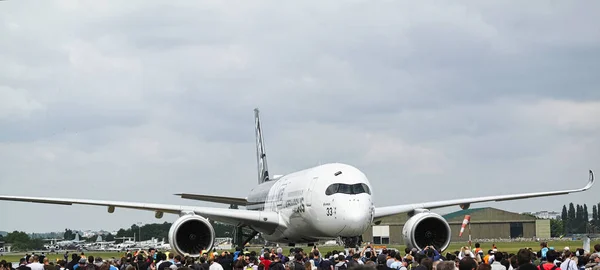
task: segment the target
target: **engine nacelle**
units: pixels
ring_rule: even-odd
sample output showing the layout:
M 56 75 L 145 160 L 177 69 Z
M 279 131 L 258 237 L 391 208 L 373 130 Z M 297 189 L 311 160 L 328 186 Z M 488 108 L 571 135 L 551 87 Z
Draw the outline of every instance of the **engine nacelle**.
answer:
M 183 256 L 195 257 L 199 257 L 202 251 L 211 249 L 214 243 L 215 235 L 214 229 L 207 219 L 197 215 L 191 214 L 189 215 L 185 215 L 176 220 L 171 227 L 168 236 L 169 242 L 174 251 Z
M 403 233 L 404 241 L 409 249 L 416 248 L 421 250 L 428 246 L 432 246 L 440 250 L 444 250 L 449 246 L 451 237 L 451 230 L 449 225 L 445 219 L 438 214 L 430 212 L 422 212 L 414 215 L 406 222 L 403 228 Z

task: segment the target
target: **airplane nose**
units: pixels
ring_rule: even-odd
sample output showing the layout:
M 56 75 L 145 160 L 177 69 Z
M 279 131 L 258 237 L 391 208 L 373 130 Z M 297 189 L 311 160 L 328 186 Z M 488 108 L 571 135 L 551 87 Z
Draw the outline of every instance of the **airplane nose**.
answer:
M 365 198 L 353 198 L 348 200 L 348 206 L 344 215 L 344 228 L 341 233 L 342 236 L 354 236 L 361 235 L 366 230 L 369 225 L 371 221 L 371 203 L 369 199 Z

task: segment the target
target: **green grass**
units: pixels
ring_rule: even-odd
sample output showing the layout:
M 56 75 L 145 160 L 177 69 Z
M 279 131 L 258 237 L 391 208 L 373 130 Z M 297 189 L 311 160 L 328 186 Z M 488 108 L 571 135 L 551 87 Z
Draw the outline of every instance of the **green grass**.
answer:
M 95 257 L 99 256 L 103 258 L 103 259 L 107 259 L 113 257 L 117 258 L 123 256 L 125 252 L 120 253 L 112 252 L 85 252 L 86 256 L 90 256 L 91 255 Z M 25 252 L 14 253 L 6 254 L 0 257 L 0 261 L 5 260 L 8 262 L 12 262 L 16 263 L 25 256 Z M 64 252 L 58 254 L 54 253 L 45 252 L 45 254 L 49 259 L 51 261 L 55 261 L 58 259 L 64 259 Z M 69 251 L 69 257 L 74 251 Z M 41 254 L 41 252 L 36 252 L 36 254 Z M 31 252 L 28 253 L 31 254 Z
M 497 242 L 496 245 L 500 251 L 503 251 L 509 253 L 515 253 L 522 248 L 531 248 L 535 251 L 539 250 L 539 242 Z M 566 246 L 569 246 L 571 250 L 582 247 L 583 242 L 581 240 L 577 241 L 558 241 L 548 242 L 549 246 L 561 250 Z M 125 255 L 125 252 L 101 252 L 90 251 L 85 252 L 86 256 L 102 257 L 104 260 L 112 257 L 119 258 Z M 0 257 L 0 260 L 4 260 L 12 262 L 18 262 L 20 258 L 24 257 L 25 253 L 16 253 L 6 254 Z M 339 251 L 344 249 L 339 246 L 321 246 L 319 248 L 322 253 L 326 253 L 335 250 Z M 452 252 L 456 250 L 460 250 L 461 246 L 469 245 L 466 243 L 457 242 L 451 244 L 449 248 L 444 252 Z M 47 257 L 52 261 L 56 261 L 58 259 L 63 259 L 64 252 L 50 254 L 46 252 Z M 405 245 L 387 245 L 388 248 L 395 248 L 404 253 Z M 492 248 L 492 243 L 481 243 L 481 248 L 485 251 Z M 290 247 L 284 246 L 283 247 L 285 255 L 289 252 Z M 250 247 L 249 250 L 259 251 L 260 247 Z M 310 249 L 310 247 L 305 247 L 304 249 Z M 592 246 L 597 243 L 592 242 Z

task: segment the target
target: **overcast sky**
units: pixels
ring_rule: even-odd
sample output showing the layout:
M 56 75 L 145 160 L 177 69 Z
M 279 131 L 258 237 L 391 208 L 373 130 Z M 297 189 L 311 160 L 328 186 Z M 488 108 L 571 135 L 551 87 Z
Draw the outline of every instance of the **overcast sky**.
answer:
M 134 201 L 223 207 L 227 206 L 179 199 L 173 193 L 184 192 L 244 197 L 256 181 L 253 108 L 260 107 L 271 174 L 282 174 L 329 162 L 347 162 L 364 171 L 371 181 L 378 206 L 478 196 L 584 187 L 590 168 L 600 172 L 600 24 L 599 1 L 463 1 L 459 3 L 411 1 L 158 1 L 15 1 L 0 1 L 0 194 Z M 44 205 L 1 201 L 0 206 L 0 230 L 51 231 L 70 229 L 116 229 L 140 222 L 157 222 L 152 212 L 118 209 L 110 215 L 104 207 Z M 561 210 L 563 203 L 597 204 L 600 187 L 594 186 L 589 192 L 557 197 L 474 205 L 491 206 L 511 211 Z M 176 220 L 174 215 L 167 215 L 159 222 Z M 440 212 L 458 211 L 458 206 Z

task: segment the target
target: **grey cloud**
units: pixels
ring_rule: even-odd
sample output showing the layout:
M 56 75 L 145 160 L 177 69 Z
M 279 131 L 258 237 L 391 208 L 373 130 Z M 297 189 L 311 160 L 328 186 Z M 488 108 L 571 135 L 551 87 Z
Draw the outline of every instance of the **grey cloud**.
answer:
M 600 123 L 589 115 L 597 114 L 598 35 L 594 2 L 530 2 L 511 5 L 505 2 L 474 1 L 467 4 L 373 2 L 357 1 L 346 3 L 213 2 L 204 3 L 180 1 L 168 4 L 150 1 L 90 2 L 66 1 L 44 1 L 36 11 L 14 0 L 3 4 L 8 11 L 0 16 L 0 40 L 0 78 L 0 191 L 15 194 L 211 205 L 178 199 L 170 194 L 183 191 L 243 197 L 256 181 L 252 109 L 260 106 L 271 172 L 280 174 L 327 162 L 347 162 L 366 172 L 375 188 L 377 205 L 560 188 L 585 182 L 587 168 L 594 168 L 600 143 L 596 137 Z M 48 206 L 4 202 L 0 215 L 16 217 L 0 221 L 0 228 L 31 230 L 74 228 L 118 228 L 139 221 L 154 222 L 152 213 L 122 210 L 110 217 L 102 208 Z M 565 202 L 596 203 L 593 192 L 574 196 L 502 203 L 495 206 L 513 211 L 556 210 Z M 20 215 L 31 212 L 68 218 L 86 212 L 91 220 L 43 226 L 21 222 Z
M 46 139 L 59 138 L 65 135 L 74 134 L 81 134 L 85 144 L 89 146 L 100 147 L 104 144 L 109 142 L 112 138 L 104 137 L 102 135 L 103 130 L 112 127 L 133 127 L 143 124 L 146 118 L 141 112 L 125 107 L 120 107 L 109 109 L 105 107 L 94 107 L 94 104 L 77 103 L 69 102 L 58 102 L 34 113 L 29 119 L 18 121 L 7 121 L 1 122 L 6 130 L 0 134 L 0 141 L 9 142 L 32 142 L 42 139 Z

